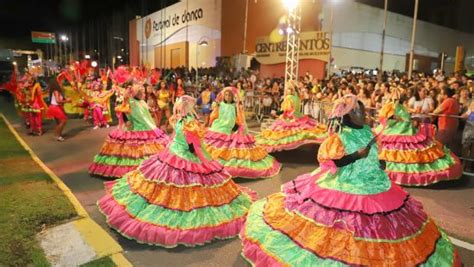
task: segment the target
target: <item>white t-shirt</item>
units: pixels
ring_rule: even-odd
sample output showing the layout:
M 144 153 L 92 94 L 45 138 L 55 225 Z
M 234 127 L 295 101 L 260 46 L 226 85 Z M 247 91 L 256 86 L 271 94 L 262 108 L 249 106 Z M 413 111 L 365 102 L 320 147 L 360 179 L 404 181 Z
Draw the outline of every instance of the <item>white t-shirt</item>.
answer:
M 59 106 L 58 105 L 58 103 L 55 95 L 53 91 L 50 104 L 53 105 Z
M 414 103 L 413 107 L 415 110 L 421 108 L 421 113 L 426 113 L 430 111 L 430 106 L 434 106 L 434 102 L 432 98 L 430 97 L 426 97 L 423 99 L 418 101 L 414 101 Z M 427 117 L 427 115 L 415 115 L 412 117 Z
M 416 101 L 416 99 L 414 96 L 412 97 L 408 100 L 408 107 L 410 108 L 414 108 L 414 105 Z

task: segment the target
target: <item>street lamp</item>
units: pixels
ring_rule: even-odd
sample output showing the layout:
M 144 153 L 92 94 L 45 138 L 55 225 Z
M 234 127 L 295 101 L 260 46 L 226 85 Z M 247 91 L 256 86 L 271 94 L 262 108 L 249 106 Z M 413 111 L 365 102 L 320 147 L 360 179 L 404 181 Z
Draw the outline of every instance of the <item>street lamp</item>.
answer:
M 412 79 L 413 64 L 414 50 L 415 41 L 416 35 L 416 26 L 418 11 L 419 0 L 415 0 L 414 14 L 413 21 L 412 32 L 410 48 L 409 60 L 408 73 L 408 78 L 411 79 Z
M 331 70 L 332 54 L 333 35 L 334 27 L 334 4 L 335 4 L 339 1 L 337 0 L 330 0 L 330 35 L 331 41 L 330 39 L 331 45 L 329 53 L 329 54 L 327 74 L 327 79 L 329 79 L 331 74 Z
M 198 60 L 199 52 L 199 47 L 202 46 L 208 46 L 208 42 L 203 39 L 206 37 L 202 37 L 198 42 L 196 48 L 196 86 L 198 86 L 198 70 L 199 64 Z
M 283 3 L 288 10 L 288 14 L 286 22 L 286 28 L 282 28 L 286 33 L 286 47 L 285 70 L 285 87 L 290 80 L 297 80 L 298 76 L 299 54 L 299 48 L 301 24 L 301 6 L 298 0 L 283 0 Z M 280 28 L 282 25 L 281 20 L 280 22 Z
M 380 55 L 379 68 L 379 72 L 377 73 L 378 81 L 381 82 L 382 82 L 383 67 L 384 51 L 384 45 L 386 32 L 387 16 L 388 4 L 388 0 L 385 0 L 384 3 L 384 21 L 382 35 L 381 51 Z
M 67 62 L 67 55 L 66 42 L 70 39 L 66 36 L 68 35 L 63 34 L 60 36 L 60 40 L 63 42 L 64 54 L 64 62 L 65 66 Z
M 296 8 L 298 4 L 298 0 L 283 0 L 283 3 L 286 8 L 290 11 Z

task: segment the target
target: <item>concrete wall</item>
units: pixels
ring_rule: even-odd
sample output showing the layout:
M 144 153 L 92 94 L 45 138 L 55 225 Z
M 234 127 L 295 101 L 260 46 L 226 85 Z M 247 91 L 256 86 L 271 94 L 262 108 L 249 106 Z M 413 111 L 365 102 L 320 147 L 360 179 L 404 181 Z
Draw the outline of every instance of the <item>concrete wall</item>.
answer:
M 229 56 L 237 55 L 243 51 L 245 12 L 245 5 L 248 1 L 248 20 L 246 45 L 246 49 L 249 55 L 255 53 L 256 38 L 264 36 L 269 36 L 271 32 L 277 28 L 281 18 L 287 16 L 288 11 L 281 0 L 223 0 L 222 7 L 222 56 Z M 301 31 L 316 31 L 320 30 L 320 23 L 318 15 L 321 11 L 321 1 L 311 1 L 306 0 L 300 1 L 302 14 Z
M 139 55 L 140 63 L 152 67 L 170 67 L 168 57 L 170 57 L 170 49 L 161 49 L 159 48 L 185 42 L 189 42 L 187 54 L 183 55 L 189 57 L 184 61 L 188 63 L 188 67 L 203 66 L 214 66 L 216 61 L 215 58 L 221 55 L 220 41 L 221 37 L 221 10 L 222 0 L 184 0 L 158 11 L 136 21 L 136 36 L 130 36 L 139 42 Z M 197 19 L 183 20 L 183 18 L 186 14 L 198 10 L 202 10 L 202 17 Z M 199 62 L 196 62 L 196 44 L 205 40 L 209 46 L 199 48 Z M 147 38 L 147 21 L 151 21 L 151 30 Z M 161 51 L 165 51 L 163 55 L 155 56 L 155 51 Z M 162 22 L 165 26 L 161 27 Z
M 333 52 L 334 64 L 338 66 L 359 66 L 369 68 L 376 68 L 379 64 L 379 56 L 381 48 L 381 36 L 383 25 L 383 9 L 373 7 L 351 1 L 333 1 L 334 19 Z M 457 45 L 464 45 L 466 57 L 474 56 L 474 35 L 466 33 L 418 20 L 415 44 L 415 54 L 433 57 L 438 57 L 439 53 L 446 52 L 450 58 L 454 58 Z M 409 17 L 390 12 L 388 12 L 385 44 L 384 70 L 405 70 L 405 55 L 409 52 L 413 19 Z M 323 8 L 323 29 L 330 32 L 330 7 L 327 3 Z M 452 63 L 445 66 L 447 71 L 451 71 Z
M 325 74 L 325 68 L 326 62 L 315 59 L 303 59 L 299 61 L 299 67 L 298 76 L 304 76 L 307 71 L 314 76 L 312 77 L 319 79 L 323 79 Z M 266 77 L 279 78 L 284 76 L 285 70 L 285 63 L 281 63 L 277 64 L 272 64 L 266 65 L 262 64 L 260 67 L 260 77 Z

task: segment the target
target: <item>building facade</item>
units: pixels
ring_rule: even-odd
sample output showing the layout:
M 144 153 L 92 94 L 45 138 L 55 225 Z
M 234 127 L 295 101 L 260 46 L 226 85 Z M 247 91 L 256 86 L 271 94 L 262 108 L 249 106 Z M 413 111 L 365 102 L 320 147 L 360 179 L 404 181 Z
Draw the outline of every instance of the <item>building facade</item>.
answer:
M 254 57 L 260 64 L 260 72 L 263 77 L 284 76 L 284 51 L 272 54 L 273 60 L 262 59 L 262 47 L 279 47 L 279 43 L 285 42 L 285 36 L 277 33 L 288 12 L 282 0 L 184 0 L 142 18 L 138 18 L 129 22 L 130 42 L 130 65 L 144 65 L 155 68 L 186 67 L 207 67 L 216 65 L 218 57 L 230 57 L 236 67 L 247 67 Z M 374 69 L 379 67 L 384 10 L 352 1 L 329 1 L 301 0 L 301 31 L 313 42 L 326 42 L 329 38 L 329 48 L 332 60 L 331 70 L 345 67 L 358 66 L 369 69 Z M 463 46 L 465 59 L 474 58 L 474 36 L 430 23 L 418 21 L 415 50 L 415 70 L 426 71 L 439 67 L 441 51 L 448 54 L 445 69 L 450 72 L 454 67 L 454 59 L 457 46 Z M 383 70 L 406 70 L 411 38 L 412 18 L 394 13 L 388 12 Z M 309 54 L 316 56 L 302 57 L 298 73 L 302 74 L 309 72 L 318 78 L 324 77 L 327 63 L 329 59 L 328 51 L 314 48 Z M 333 25 L 331 29 L 330 16 L 333 7 Z
M 385 10 L 352 1 L 336 1 L 331 5 L 325 5 L 323 9 L 323 29 L 330 31 L 331 26 L 329 19 L 332 7 L 333 9 L 333 28 L 332 67 L 337 69 L 349 66 L 358 66 L 370 69 L 379 67 L 382 34 Z M 474 56 L 474 35 L 458 31 L 423 21 L 418 20 L 417 24 L 414 53 L 414 70 L 427 72 L 440 67 L 440 56 L 441 52 L 448 53 L 445 68 L 447 72 L 453 71 L 457 45 L 464 48 L 464 60 L 466 68 L 474 67 L 470 65 Z M 388 11 L 384 51 L 383 69 L 388 71 L 397 70 L 404 71 L 408 69 L 407 55 L 410 49 L 413 19 L 409 17 Z

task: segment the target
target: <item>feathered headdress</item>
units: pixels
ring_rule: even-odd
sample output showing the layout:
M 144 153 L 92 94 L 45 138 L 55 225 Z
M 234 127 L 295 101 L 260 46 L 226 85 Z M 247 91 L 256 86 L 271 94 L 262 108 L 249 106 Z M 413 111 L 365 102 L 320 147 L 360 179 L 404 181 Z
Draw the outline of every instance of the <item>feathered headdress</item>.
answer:
M 101 69 L 99 75 L 100 73 L 100 79 L 103 84 L 107 84 L 108 78 L 108 73 L 105 69 Z
M 155 69 L 151 70 L 151 71 L 149 79 L 150 77 L 150 83 L 152 86 L 156 86 L 156 84 L 160 81 L 161 75 L 161 73 Z
M 62 85 L 64 81 L 65 80 L 66 80 L 70 83 L 72 83 L 74 81 L 72 76 L 68 70 L 66 69 L 57 75 L 56 79 L 59 85 Z
M 113 81 L 118 84 L 122 84 L 128 81 L 130 74 L 128 70 L 125 66 L 118 66 L 120 67 L 116 68 L 112 76 Z
M 132 78 L 135 83 L 141 83 L 141 84 L 145 83 L 146 78 L 146 71 L 143 70 L 145 69 L 141 69 L 137 67 L 135 67 L 131 70 L 130 74 L 131 80 Z

